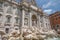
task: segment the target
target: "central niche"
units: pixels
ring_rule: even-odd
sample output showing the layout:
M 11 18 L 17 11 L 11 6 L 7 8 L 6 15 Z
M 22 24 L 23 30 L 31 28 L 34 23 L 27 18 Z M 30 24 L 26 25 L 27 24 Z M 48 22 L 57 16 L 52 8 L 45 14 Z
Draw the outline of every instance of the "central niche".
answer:
M 37 19 L 36 15 L 32 15 L 32 26 L 37 26 Z

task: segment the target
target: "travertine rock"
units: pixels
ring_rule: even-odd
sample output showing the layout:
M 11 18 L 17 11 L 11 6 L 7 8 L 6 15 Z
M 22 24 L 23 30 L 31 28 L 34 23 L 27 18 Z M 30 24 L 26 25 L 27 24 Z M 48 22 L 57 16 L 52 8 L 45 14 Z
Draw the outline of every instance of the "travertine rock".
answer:
M 31 27 L 31 28 L 22 28 L 23 30 L 22 32 L 23 32 L 22 36 L 24 39 L 26 39 L 26 40 L 35 39 L 38 40 L 38 39 L 45 39 L 47 37 L 47 35 L 53 35 L 54 32 L 52 30 L 50 31 L 45 32 L 43 30 L 40 30 L 38 28 L 35 27 Z M 10 34 L 11 37 L 9 38 L 9 40 L 13 39 L 13 40 L 15 40 L 15 39 L 20 39 L 21 34 L 20 33 L 19 31 L 15 30 L 15 31 L 12 31 L 12 33 Z M 14 38 L 16 38 L 14 39 Z

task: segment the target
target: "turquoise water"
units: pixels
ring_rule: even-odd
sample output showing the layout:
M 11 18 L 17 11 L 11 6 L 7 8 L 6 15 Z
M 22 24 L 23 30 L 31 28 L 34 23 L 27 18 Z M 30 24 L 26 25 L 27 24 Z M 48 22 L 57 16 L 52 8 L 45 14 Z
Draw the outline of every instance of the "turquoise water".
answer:
M 60 38 L 46 38 L 48 39 L 44 39 L 47 40 L 60 40 Z

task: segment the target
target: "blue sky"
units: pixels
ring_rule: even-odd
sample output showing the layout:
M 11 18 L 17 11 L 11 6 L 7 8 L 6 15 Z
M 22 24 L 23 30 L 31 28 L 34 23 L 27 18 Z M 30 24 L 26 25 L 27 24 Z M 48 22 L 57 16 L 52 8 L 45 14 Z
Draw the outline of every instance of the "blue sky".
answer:
M 43 11 L 49 14 L 51 14 L 57 11 L 60 11 L 60 0 L 36 0 L 36 2 L 38 6 L 39 7 L 43 9 Z
M 49 14 L 51 14 L 57 11 L 60 11 L 60 0 L 36 0 L 36 2 L 38 6 L 39 7 L 43 9 L 43 11 Z

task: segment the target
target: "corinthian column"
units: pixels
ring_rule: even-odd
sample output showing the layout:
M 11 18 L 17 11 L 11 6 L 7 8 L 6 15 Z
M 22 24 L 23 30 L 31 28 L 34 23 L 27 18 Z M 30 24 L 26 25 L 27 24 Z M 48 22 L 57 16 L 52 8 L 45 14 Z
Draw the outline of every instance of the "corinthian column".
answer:
M 26 11 L 22 10 L 22 27 L 24 27 L 24 18 L 25 12 Z
M 38 25 L 40 28 L 40 15 L 38 16 L 39 18 Z
M 22 18 L 21 22 L 22 20 L 21 32 L 21 40 L 24 40 L 23 36 L 23 32 L 24 22 L 24 18 L 25 12 L 23 8 L 25 7 L 22 7 Z
M 31 13 L 29 13 L 30 14 L 29 17 L 29 22 L 30 20 L 29 24 L 31 28 L 32 24 Z

